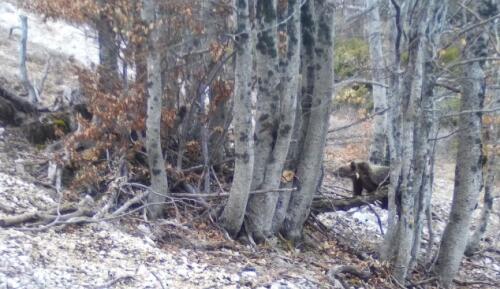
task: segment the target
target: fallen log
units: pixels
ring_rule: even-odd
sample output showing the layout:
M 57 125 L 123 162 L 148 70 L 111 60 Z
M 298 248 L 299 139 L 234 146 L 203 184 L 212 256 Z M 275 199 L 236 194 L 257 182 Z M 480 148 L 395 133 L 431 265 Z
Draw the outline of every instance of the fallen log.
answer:
M 0 87 L 0 97 L 6 100 L 12 104 L 15 110 L 25 113 L 33 113 L 39 110 L 38 109 L 35 104 L 33 104 L 26 100 L 22 99 L 22 98 L 17 96 L 13 93 L 9 91 L 5 88 L 1 86 Z
M 372 204 L 378 201 L 382 202 L 382 207 L 385 208 L 387 207 L 388 192 L 387 188 L 381 188 L 381 189 L 371 194 L 364 196 L 358 196 L 350 198 L 335 199 L 327 196 L 316 196 L 313 200 L 312 206 L 312 210 L 314 213 L 318 213 L 333 212 L 339 210 L 345 211 L 353 208 L 358 207 L 369 204 Z

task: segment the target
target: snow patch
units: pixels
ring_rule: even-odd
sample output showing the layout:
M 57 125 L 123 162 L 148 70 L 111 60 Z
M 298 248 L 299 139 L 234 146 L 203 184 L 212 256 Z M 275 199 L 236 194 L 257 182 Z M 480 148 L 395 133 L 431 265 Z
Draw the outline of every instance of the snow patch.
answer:
M 63 21 L 54 21 L 48 20 L 44 22 L 40 17 L 34 14 L 30 13 L 18 8 L 12 4 L 2 1 L 0 4 L 0 26 L 8 30 L 14 27 L 18 27 L 20 24 L 19 15 L 26 15 L 28 18 L 28 41 L 34 43 L 41 45 L 54 52 L 72 57 L 89 67 L 92 63 L 98 63 L 98 46 L 95 35 L 95 31 L 88 26 L 75 27 Z M 19 35 L 19 29 L 15 29 L 14 34 Z

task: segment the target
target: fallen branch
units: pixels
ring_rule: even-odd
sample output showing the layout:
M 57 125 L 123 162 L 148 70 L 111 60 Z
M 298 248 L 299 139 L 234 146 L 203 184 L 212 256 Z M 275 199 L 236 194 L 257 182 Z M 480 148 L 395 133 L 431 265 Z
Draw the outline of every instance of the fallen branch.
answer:
M 388 196 L 388 191 L 386 188 L 382 188 L 382 189 L 372 194 L 364 196 L 359 196 L 350 198 L 340 199 L 332 199 L 331 197 L 319 196 L 315 197 L 312 204 L 312 211 L 316 213 L 322 213 L 335 211 L 340 210 L 346 211 L 352 208 L 358 207 L 369 204 L 373 204 L 377 201 L 383 202 Z
M 229 193 L 201 193 L 197 194 L 187 193 L 172 193 L 171 195 L 172 197 L 183 198 L 183 197 L 188 198 L 210 198 L 225 197 L 229 196 Z M 276 189 L 272 189 L 260 190 L 251 191 L 250 194 L 261 194 L 273 192 L 292 192 L 297 190 L 297 188 L 280 188 Z
M 343 265 L 345 266 L 341 266 L 334 269 L 330 269 L 329 274 L 333 274 L 335 276 L 339 277 L 340 274 L 349 274 L 355 276 L 364 281 L 368 281 L 372 274 L 369 269 L 367 270 L 362 270 L 357 268 L 357 267 L 350 265 Z
M 454 280 L 452 281 L 461 286 L 481 285 L 485 285 L 490 286 L 493 288 L 498 288 L 499 285 L 500 287 L 500 282 L 491 282 L 479 280 L 473 280 L 469 281 L 465 280 L 453 279 Z
M 96 285 L 98 286 L 94 288 L 100 289 L 101 288 L 110 288 L 111 286 L 124 279 L 135 279 L 134 275 L 130 274 L 126 274 L 126 275 L 119 276 L 111 280 L 100 285 Z

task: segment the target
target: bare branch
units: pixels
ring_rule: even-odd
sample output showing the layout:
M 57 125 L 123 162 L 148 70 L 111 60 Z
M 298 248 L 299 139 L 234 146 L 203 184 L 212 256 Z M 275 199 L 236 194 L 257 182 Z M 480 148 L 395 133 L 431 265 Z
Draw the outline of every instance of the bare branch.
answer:
M 357 125 L 370 119 L 377 115 L 380 115 L 385 113 L 390 108 L 386 108 L 384 109 L 369 115 L 350 124 L 343 126 L 335 128 L 329 130 L 328 133 L 331 133 L 346 129 L 353 126 Z
M 385 87 L 383 88 L 388 88 L 388 85 L 376 81 L 364 79 L 354 78 L 345 80 L 342 81 L 334 84 L 335 91 L 336 90 L 338 90 L 350 85 L 359 83 L 362 84 L 370 84 Z

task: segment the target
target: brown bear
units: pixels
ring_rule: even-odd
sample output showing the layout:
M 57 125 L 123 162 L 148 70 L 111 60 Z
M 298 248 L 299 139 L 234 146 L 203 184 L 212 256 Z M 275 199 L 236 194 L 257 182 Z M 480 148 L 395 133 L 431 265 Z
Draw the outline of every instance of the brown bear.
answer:
M 380 166 L 371 164 L 367 162 L 361 161 L 352 161 L 349 165 L 343 166 L 336 170 L 335 174 L 341 177 L 348 178 L 352 179 L 353 185 L 353 192 L 354 196 L 358 196 L 362 194 L 362 190 L 365 189 L 369 193 L 376 191 L 380 187 L 389 183 L 389 178 L 390 168 L 386 166 Z

